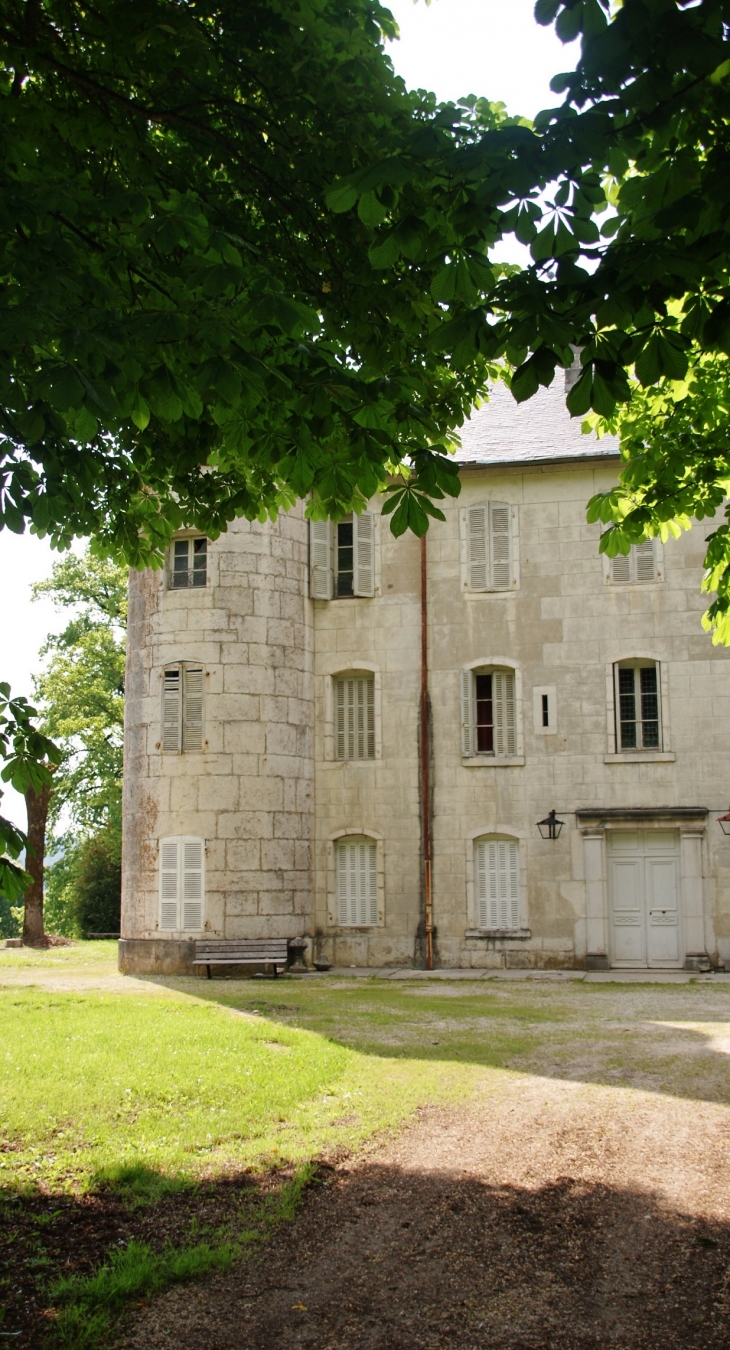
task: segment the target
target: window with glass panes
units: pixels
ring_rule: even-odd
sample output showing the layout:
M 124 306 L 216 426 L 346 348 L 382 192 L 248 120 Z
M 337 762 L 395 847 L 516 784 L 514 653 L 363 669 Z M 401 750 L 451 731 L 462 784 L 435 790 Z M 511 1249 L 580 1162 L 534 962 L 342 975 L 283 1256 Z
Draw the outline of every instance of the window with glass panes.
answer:
M 659 677 L 659 668 L 656 662 L 622 662 L 615 667 L 615 690 L 617 750 L 661 750 L 661 719 Z
M 339 598 L 344 597 L 352 597 L 354 593 L 354 530 L 352 518 L 337 522 L 335 529 L 335 596 Z
M 494 710 L 492 684 L 492 678 L 491 674 L 477 674 L 475 678 L 476 726 L 476 753 L 494 753 Z
M 207 539 L 198 537 L 173 540 L 171 583 L 173 589 L 205 587 L 207 579 Z

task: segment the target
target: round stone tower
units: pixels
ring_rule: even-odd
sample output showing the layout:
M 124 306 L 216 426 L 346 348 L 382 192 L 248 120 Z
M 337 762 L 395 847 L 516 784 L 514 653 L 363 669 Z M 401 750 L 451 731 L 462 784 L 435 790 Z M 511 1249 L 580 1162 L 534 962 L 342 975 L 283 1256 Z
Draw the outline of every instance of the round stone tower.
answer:
M 125 971 L 183 971 L 191 969 L 194 938 L 293 937 L 312 932 L 313 706 L 311 603 L 308 597 L 308 529 L 300 506 L 271 525 L 236 520 L 219 540 L 207 543 L 196 531 L 182 532 L 174 542 L 165 571 L 131 573 L 126 688 L 123 879 L 120 966 Z

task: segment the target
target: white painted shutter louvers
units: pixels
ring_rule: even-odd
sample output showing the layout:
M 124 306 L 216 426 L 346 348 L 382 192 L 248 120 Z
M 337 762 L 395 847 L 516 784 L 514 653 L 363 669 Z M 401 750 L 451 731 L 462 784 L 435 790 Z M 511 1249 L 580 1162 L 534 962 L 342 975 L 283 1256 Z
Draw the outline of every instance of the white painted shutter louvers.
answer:
M 332 597 L 331 525 L 329 520 L 317 521 L 311 520 L 310 525 L 310 592 L 312 598 L 328 600 Z
M 469 507 L 466 512 L 468 571 L 468 583 L 470 591 L 502 590 L 511 588 L 512 579 L 512 508 L 507 504 L 496 501 L 485 504 Z
M 335 718 L 335 755 L 338 760 L 363 760 L 375 758 L 374 676 L 370 675 L 360 676 L 345 676 L 336 678 L 334 702 Z
M 650 581 L 654 579 L 654 544 L 653 539 L 648 539 L 635 547 L 635 555 L 636 577 L 637 581 Z
M 354 568 L 353 589 L 355 596 L 368 597 L 374 596 L 374 518 L 372 512 L 364 511 L 360 516 L 353 514 L 353 552 Z
M 198 839 L 189 839 L 182 842 L 182 863 L 183 928 L 187 931 L 199 931 L 202 927 L 203 875 L 203 841 Z
M 186 667 L 183 673 L 183 750 L 188 751 L 202 751 L 203 719 L 203 669 Z
M 513 671 L 495 670 L 492 674 L 495 744 L 495 755 L 500 756 L 511 756 L 516 754 L 515 682 Z
M 176 930 L 178 925 L 179 871 L 179 842 L 177 838 L 163 839 L 160 846 L 160 929 L 165 930 Z
M 336 844 L 336 881 L 337 887 L 338 921 L 341 926 L 376 926 L 378 921 L 377 898 L 377 847 L 374 842 L 366 840 L 340 841 Z
M 160 840 L 160 929 L 167 931 L 201 931 L 203 927 L 204 883 L 204 862 L 205 842 L 199 838 L 183 836 L 174 836 Z
M 510 506 L 502 503 L 492 502 L 490 506 L 490 544 L 491 584 L 496 589 L 508 589 L 511 584 L 511 511 Z
M 163 671 L 163 728 L 162 743 L 164 751 L 176 751 L 180 749 L 181 718 L 181 668 L 174 668 Z
M 476 921 L 479 928 L 489 930 L 514 930 L 520 927 L 519 902 L 519 851 L 517 843 L 505 840 L 479 840 L 475 846 Z
M 610 574 L 612 582 L 618 584 L 624 583 L 653 581 L 656 577 L 655 566 L 655 547 L 653 539 L 648 539 L 637 545 L 632 546 L 628 554 L 618 554 L 610 560 Z
M 483 505 L 468 507 L 467 514 L 468 552 L 468 577 L 470 591 L 485 591 L 488 587 L 488 551 L 487 508 Z
M 461 673 L 461 715 L 462 737 L 462 755 L 467 758 L 473 756 L 473 671 L 464 669 Z

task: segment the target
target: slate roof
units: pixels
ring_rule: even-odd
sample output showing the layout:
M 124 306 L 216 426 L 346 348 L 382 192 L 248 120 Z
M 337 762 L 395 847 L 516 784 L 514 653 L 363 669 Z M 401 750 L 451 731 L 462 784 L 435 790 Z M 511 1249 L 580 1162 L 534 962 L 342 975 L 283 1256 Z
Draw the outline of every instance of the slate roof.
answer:
M 565 383 L 561 372 L 557 371 L 552 386 L 541 389 L 525 403 L 517 404 L 509 390 L 502 383 L 492 386 L 488 403 L 476 410 L 460 430 L 462 446 L 456 453 L 457 463 L 467 466 L 501 464 L 542 463 L 613 458 L 619 454 L 617 437 L 604 436 L 600 439 L 593 435 L 584 435 L 581 430 L 581 418 L 571 418 L 565 404 Z

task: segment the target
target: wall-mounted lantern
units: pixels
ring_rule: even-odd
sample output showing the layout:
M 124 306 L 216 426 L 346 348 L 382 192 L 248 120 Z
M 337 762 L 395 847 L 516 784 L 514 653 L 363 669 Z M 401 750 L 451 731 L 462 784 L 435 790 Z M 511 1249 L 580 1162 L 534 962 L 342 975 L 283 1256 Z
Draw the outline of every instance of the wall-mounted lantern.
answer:
M 718 822 L 724 834 L 730 835 L 730 810 L 724 815 L 718 817 Z
M 546 818 L 536 823 L 543 839 L 547 839 L 554 840 L 558 838 L 564 822 L 556 818 L 556 812 L 553 808 Z M 730 821 L 730 813 L 728 818 Z

